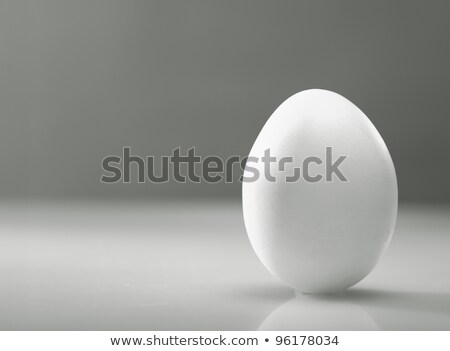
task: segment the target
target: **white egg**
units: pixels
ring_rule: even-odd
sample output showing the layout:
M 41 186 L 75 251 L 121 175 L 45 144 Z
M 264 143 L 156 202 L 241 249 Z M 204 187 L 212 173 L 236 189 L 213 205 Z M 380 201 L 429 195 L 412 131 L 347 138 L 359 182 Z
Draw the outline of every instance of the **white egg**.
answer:
M 351 102 L 338 94 L 325 90 L 313 89 L 297 93 L 282 103 L 267 121 L 253 145 L 244 171 L 243 192 L 243 208 L 245 224 L 250 241 L 258 257 L 271 273 L 298 291 L 309 293 L 325 293 L 342 291 L 355 284 L 366 276 L 375 266 L 391 240 L 396 220 L 398 195 L 395 169 L 387 147 L 375 127 L 360 109 Z M 267 159 L 269 149 L 271 160 Z

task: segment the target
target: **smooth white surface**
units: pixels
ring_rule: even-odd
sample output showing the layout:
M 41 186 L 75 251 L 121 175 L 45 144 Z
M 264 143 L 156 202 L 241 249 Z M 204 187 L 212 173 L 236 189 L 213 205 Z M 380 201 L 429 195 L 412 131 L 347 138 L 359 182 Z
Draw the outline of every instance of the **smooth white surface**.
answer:
M 259 171 L 260 176 L 257 181 L 243 183 L 243 211 L 248 235 L 257 255 L 272 274 L 299 291 L 311 293 L 324 293 L 341 291 L 357 283 L 371 271 L 390 242 L 395 224 L 397 209 L 397 185 L 394 167 L 387 148 L 378 132 L 362 111 L 344 97 L 330 91 L 314 89 L 300 92 L 286 100 L 271 116 L 256 139 L 249 156 L 261 159 L 268 148 L 277 161 L 285 157 L 292 157 L 295 162 L 284 170 L 275 162 L 271 164 L 271 174 L 275 176 L 276 182 L 265 179 L 264 162 L 252 163 L 251 167 Z M 285 182 L 286 177 L 294 174 L 292 166 L 303 168 L 303 161 L 309 157 L 317 157 L 322 164 L 310 164 L 309 177 L 323 177 L 317 183 L 300 179 L 294 182 Z M 346 179 L 341 181 L 334 173 L 331 179 L 326 179 L 326 165 L 337 161 L 342 156 L 346 157 L 338 168 Z M 332 159 L 326 153 L 327 147 L 331 147 Z
M 263 267 L 251 248 L 243 224 L 241 203 L 235 202 L 175 202 L 161 203 L 65 202 L 44 203 L 40 201 L 33 203 L 0 203 L 0 330 L 255 330 L 259 329 L 320 330 L 328 329 L 405 330 L 450 330 L 450 207 L 400 206 L 396 232 L 388 250 L 372 273 L 345 294 L 325 296 L 295 296 L 294 291 L 273 278 Z

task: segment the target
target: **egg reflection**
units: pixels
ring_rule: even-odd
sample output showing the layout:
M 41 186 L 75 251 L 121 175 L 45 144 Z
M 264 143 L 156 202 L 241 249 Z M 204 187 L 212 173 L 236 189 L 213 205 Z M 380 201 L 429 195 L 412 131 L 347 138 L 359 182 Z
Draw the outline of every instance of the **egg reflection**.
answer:
M 261 330 L 282 330 L 286 331 L 295 330 L 315 331 L 322 330 L 333 330 L 337 331 L 354 330 L 380 330 L 380 328 L 366 311 L 349 300 L 344 294 L 338 295 L 310 295 L 298 293 L 294 298 L 286 302 L 274 310 L 261 324 L 258 329 Z

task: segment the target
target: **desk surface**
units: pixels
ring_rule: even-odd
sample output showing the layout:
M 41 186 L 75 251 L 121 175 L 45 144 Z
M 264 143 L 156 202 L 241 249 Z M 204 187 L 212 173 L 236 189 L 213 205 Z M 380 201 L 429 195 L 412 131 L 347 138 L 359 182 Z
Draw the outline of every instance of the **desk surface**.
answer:
M 450 330 L 450 207 L 400 206 L 398 221 L 392 244 L 380 263 L 370 275 L 346 293 L 335 296 L 319 296 L 298 295 L 271 276 L 263 267 L 252 250 L 246 235 L 239 202 L 204 202 L 113 203 L 103 202 L 3 203 L 0 207 L 0 330 L 289 330 Z

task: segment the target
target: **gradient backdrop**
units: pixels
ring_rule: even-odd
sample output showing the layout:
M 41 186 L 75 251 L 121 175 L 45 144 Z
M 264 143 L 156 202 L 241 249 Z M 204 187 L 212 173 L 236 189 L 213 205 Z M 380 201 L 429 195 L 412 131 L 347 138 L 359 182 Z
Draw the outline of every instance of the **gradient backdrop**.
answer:
M 448 149 L 450 81 L 450 3 L 446 1 L 304 1 L 144 1 L 89 0 L 75 1 L 45 0 L 34 1 L 2 0 L 0 4 L 0 127 L 0 197 L 154 198 L 167 197 L 240 197 L 240 184 L 117 184 L 112 186 L 99 183 L 101 158 L 111 154 L 120 154 L 123 146 L 129 146 L 138 155 L 167 155 L 178 145 L 185 149 L 195 146 L 200 155 L 246 155 L 267 118 L 290 95 L 307 88 L 322 88 L 336 91 L 351 100 L 365 112 L 380 132 L 389 148 L 398 174 L 400 201 L 450 202 Z
M 450 1 L 252 1 L 42 0 L 0 0 L 0 330 L 420 330 L 450 330 L 450 188 L 449 184 L 450 80 Z M 196 148 L 198 155 L 246 156 L 266 120 L 286 98 L 309 87 L 336 91 L 353 102 L 367 114 L 386 142 L 396 166 L 401 204 L 392 244 L 372 273 L 342 296 L 315 297 L 299 295 L 269 274 L 250 247 L 242 217 L 240 183 L 101 184 L 101 160 L 108 155 L 120 155 L 124 146 L 130 146 L 135 155 L 169 156 L 174 148 Z

